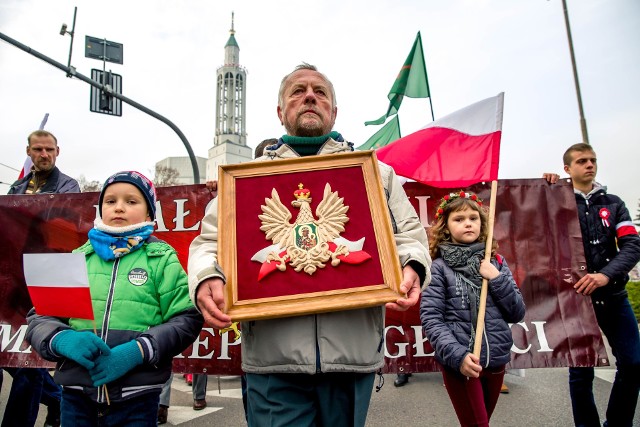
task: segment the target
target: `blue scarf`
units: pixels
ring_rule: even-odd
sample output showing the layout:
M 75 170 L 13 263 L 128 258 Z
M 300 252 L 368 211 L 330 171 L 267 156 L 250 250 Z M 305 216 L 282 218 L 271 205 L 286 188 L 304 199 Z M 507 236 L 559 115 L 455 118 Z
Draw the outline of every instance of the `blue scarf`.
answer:
M 94 227 L 89 231 L 88 236 L 92 246 L 97 255 L 102 259 L 106 261 L 110 261 L 119 258 L 140 248 L 147 239 L 154 231 L 154 222 L 145 222 L 124 227 L 114 227 L 105 225 L 99 218 L 94 221 Z

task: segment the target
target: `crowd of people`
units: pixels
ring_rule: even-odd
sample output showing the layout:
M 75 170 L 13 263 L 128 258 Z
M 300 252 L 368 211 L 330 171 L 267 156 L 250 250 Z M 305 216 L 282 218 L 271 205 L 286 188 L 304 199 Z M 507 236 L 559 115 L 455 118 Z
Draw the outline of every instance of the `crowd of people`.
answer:
M 364 426 L 376 375 L 384 363 L 384 310 L 405 311 L 419 303 L 420 318 L 425 334 L 433 346 L 446 389 L 461 426 L 488 426 L 500 393 L 513 342 L 508 324 L 522 321 L 526 307 L 505 258 L 499 254 L 495 240 L 488 241 L 487 210 L 477 195 L 462 189 L 441 199 L 429 238 L 392 167 L 378 163 L 401 269 L 401 298 L 381 306 L 247 322 L 242 325 L 242 365 L 247 424 L 251 426 Z M 6 369 L 14 378 L 9 400 L 21 403 L 22 412 L 10 412 L 20 407 L 8 403 L 2 426 L 34 426 L 40 401 L 48 406 L 47 426 L 98 425 L 107 416 L 111 425 L 153 426 L 167 421 L 172 359 L 195 340 L 204 322 L 218 330 L 232 325 L 224 300 L 225 273 L 218 263 L 218 201 L 214 199 L 203 216 L 200 234 L 190 244 L 187 275 L 171 246 L 153 236 L 156 199 L 153 183 L 137 171 L 121 171 L 106 179 L 98 199 L 98 215 L 85 243 L 74 251 L 85 256 L 97 326 L 87 320 L 40 316 L 32 309 L 28 316 L 27 340 L 44 359 L 58 363 L 53 382 L 47 369 Z M 576 144 L 568 148 L 562 161 L 575 190 L 588 271 L 574 286 L 577 295 L 591 297 L 599 324 L 610 343 L 618 365 L 606 415 L 608 426 L 632 426 L 640 385 L 640 336 L 625 289 L 629 271 L 640 259 L 640 239 L 623 202 L 595 181 L 597 167 L 595 151 L 588 144 Z M 276 140 L 266 140 L 256 152 L 257 162 L 351 152 L 354 146 L 333 128 L 338 110 L 332 81 L 313 66 L 303 63 L 282 79 L 278 95 L 277 115 L 287 134 Z M 10 194 L 32 194 L 79 191 L 77 182 L 59 171 L 54 163 L 59 151 L 55 137 L 44 130 L 29 135 L 27 150 L 34 162 L 33 171 L 11 187 Z M 570 368 L 570 392 L 576 426 L 601 426 L 592 391 L 593 367 Z M 206 407 L 206 374 L 193 377 L 194 411 Z M 483 333 L 475 335 L 484 284 L 487 288 Z M 146 285 L 133 284 L 128 274 L 135 269 Z M 409 372 L 397 377 L 396 386 L 407 384 Z M 560 176 L 548 172 L 543 176 L 553 185 Z M 477 340 L 481 341 L 479 353 L 473 351 Z

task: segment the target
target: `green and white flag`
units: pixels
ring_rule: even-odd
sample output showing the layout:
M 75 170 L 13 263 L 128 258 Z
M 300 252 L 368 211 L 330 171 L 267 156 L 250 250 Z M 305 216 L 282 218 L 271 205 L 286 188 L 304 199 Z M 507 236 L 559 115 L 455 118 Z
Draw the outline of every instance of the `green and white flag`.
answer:
M 390 102 L 388 109 L 385 115 L 376 120 L 365 122 L 365 125 L 380 125 L 390 116 L 397 114 L 404 96 L 415 98 L 427 98 L 430 96 L 420 32 L 418 33 L 410 53 L 400 71 L 388 95 Z
M 401 137 L 399 126 L 399 120 L 397 115 L 373 135 L 362 145 L 356 148 L 358 150 L 374 150 L 397 140 Z

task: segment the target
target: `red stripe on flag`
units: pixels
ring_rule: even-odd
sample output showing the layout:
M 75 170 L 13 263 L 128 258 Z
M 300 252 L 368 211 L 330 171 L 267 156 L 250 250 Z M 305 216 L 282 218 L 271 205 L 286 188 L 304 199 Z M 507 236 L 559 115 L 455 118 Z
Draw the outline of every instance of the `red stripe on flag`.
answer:
M 277 261 L 271 260 L 273 261 L 267 261 L 263 262 L 258 276 L 258 281 L 275 271 L 279 265 L 280 265 L 281 261 Z M 287 251 L 285 250 L 278 254 L 282 258 L 286 261 L 288 258 Z
M 347 264 L 351 264 L 355 265 L 360 264 L 372 258 L 370 254 L 365 251 L 352 251 L 346 256 L 340 254 L 337 258 L 343 262 Z
M 23 167 L 19 175 L 18 180 L 21 179 L 29 173 L 30 173 L 33 163 L 30 157 L 28 155 L 23 165 Z
M 501 131 L 476 136 L 463 133 L 452 129 L 440 127 L 428 127 L 398 140 L 376 151 L 377 158 L 383 162 L 393 167 L 397 174 L 428 185 L 445 188 L 464 187 L 478 182 L 498 180 L 498 173 Z
M 372 258 L 370 254 L 365 251 L 359 250 L 361 251 L 350 251 L 348 255 L 340 255 L 336 257 L 347 264 L 351 264 L 356 265 L 364 262 Z M 328 245 L 330 251 L 334 253 L 338 246 L 333 242 L 329 242 Z
M 37 315 L 86 319 L 93 320 L 94 318 L 89 287 L 56 287 L 28 286 L 27 288 Z
M 262 265 L 260 269 L 258 277 L 258 281 L 275 271 L 280 263 L 279 261 L 265 261 Z

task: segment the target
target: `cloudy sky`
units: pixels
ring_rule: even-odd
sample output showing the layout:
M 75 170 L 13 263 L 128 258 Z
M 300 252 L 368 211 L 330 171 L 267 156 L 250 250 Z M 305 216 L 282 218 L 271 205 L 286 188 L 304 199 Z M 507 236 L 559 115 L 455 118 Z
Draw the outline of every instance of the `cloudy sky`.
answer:
M 224 46 L 229 36 L 231 12 L 235 10 L 235 27 L 241 63 L 248 70 L 247 121 L 248 143 L 252 148 L 264 138 L 280 136 L 284 131 L 276 116 L 277 91 L 281 77 L 303 60 L 316 65 L 335 83 L 339 116 L 335 128 L 359 146 L 379 128 L 362 124 L 377 118 L 387 109 L 387 94 L 417 35 L 421 31 L 434 111 L 437 118 L 503 91 L 505 100 L 500 178 L 533 178 L 545 171 L 562 172 L 561 156 L 567 146 L 582 139 L 561 0 L 380 0 L 272 1 L 146 0 L 128 1 L 0 0 L 0 32 L 66 65 L 71 37 L 59 35 L 62 22 L 71 26 L 75 4 L 78 8 L 72 63 L 80 73 L 90 77 L 92 68 L 102 69 L 102 62 L 84 57 L 84 37 L 88 35 L 124 44 L 124 65 L 106 63 L 108 69 L 123 76 L 124 95 L 168 118 L 183 132 L 198 156 L 206 157 L 213 140 L 215 121 L 215 75 L 224 58 Z M 46 112 L 50 115 L 46 128 L 56 134 L 62 151 L 57 164 L 67 175 L 101 181 L 116 170 L 135 169 L 151 175 L 156 162 L 168 156 L 188 155 L 180 139 L 167 125 L 125 104 L 122 118 L 89 112 L 89 85 L 0 40 L 0 182 L 13 181 L 25 158 L 26 134 L 38 127 Z M 568 0 L 568 7 L 590 141 L 599 155 L 599 180 L 624 199 L 635 217 L 640 191 L 637 163 L 640 155 L 640 3 L 636 0 Z M 403 136 L 430 122 L 429 101 L 405 99 L 399 114 Z M 0 195 L 9 187 L 0 183 Z

